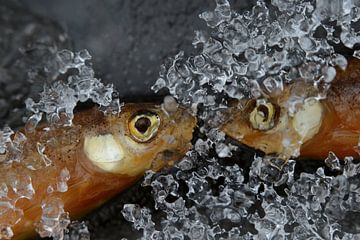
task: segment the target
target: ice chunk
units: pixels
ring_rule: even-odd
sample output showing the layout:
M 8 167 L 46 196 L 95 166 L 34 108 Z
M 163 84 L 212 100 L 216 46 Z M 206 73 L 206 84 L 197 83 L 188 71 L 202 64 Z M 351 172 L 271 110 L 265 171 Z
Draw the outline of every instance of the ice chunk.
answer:
M 216 152 L 220 158 L 230 157 L 232 155 L 231 150 L 231 148 L 227 145 L 223 143 L 219 143 L 221 144 L 216 144 Z
M 336 69 L 333 67 L 326 67 L 322 70 L 323 72 L 324 80 L 326 83 L 330 83 L 331 82 L 335 79 L 336 73 Z
M 140 208 L 140 206 L 133 204 L 125 204 L 122 211 L 121 210 L 122 214 L 126 220 L 134 223 L 134 228 L 138 230 L 142 229 L 144 234 L 142 239 L 153 239 L 149 237 L 154 234 L 155 229 L 154 228 L 155 225 L 151 218 L 150 210 L 146 208 Z
M 66 192 L 68 189 L 67 181 L 70 179 L 70 174 L 69 170 L 65 167 L 60 171 L 60 175 L 57 184 L 57 191 L 60 192 Z
M 64 121 L 59 125 L 70 125 L 73 117 L 73 110 L 78 102 L 84 102 L 90 99 L 101 106 L 108 106 L 112 105 L 112 111 L 116 111 L 120 109 L 120 103 L 113 98 L 114 89 L 112 85 L 105 85 L 98 79 L 94 78 L 94 70 L 88 65 L 87 61 L 91 59 L 91 57 L 87 50 L 74 53 L 68 50 L 61 50 L 56 54 L 53 64 L 58 68 L 58 75 L 54 80 L 52 79 L 49 84 L 45 86 L 43 91 L 40 95 L 41 98 L 39 102 L 35 102 L 31 98 L 26 101 L 27 108 L 35 114 L 29 119 L 30 123 L 34 118 L 34 124 L 31 123 L 32 128 L 36 127 L 39 117 L 41 118 L 41 113 L 45 113 L 48 119 L 55 119 Z M 64 79 L 69 69 L 76 69 L 77 73 L 71 75 Z M 59 124 L 56 120 L 49 123 Z
M 11 175 L 10 180 L 11 178 L 10 182 L 12 189 L 18 196 L 18 198 L 26 198 L 30 200 L 32 199 L 35 193 L 35 191 L 32 184 L 32 180 L 30 176 L 28 175 Z
M 201 139 L 198 139 L 195 144 L 195 150 L 201 155 L 207 155 L 208 152 L 210 148 L 209 144 L 211 144 L 207 141 L 205 141 Z
M 175 99 L 171 96 L 166 96 L 163 101 L 163 102 L 162 106 L 166 113 L 170 114 L 176 111 L 177 110 L 179 105 L 178 104 Z
M 328 157 L 324 160 L 325 164 L 332 170 L 341 171 L 342 169 L 342 165 L 341 167 L 340 162 L 338 158 L 333 152 L 329 152 L 329 153 Z
M 45 153 L 45 145 L 39 142 L 36 145 L 38 153 L 45 167 L 50 166 L 52 162 L 49 158 Z
M 14 133 L 10 127 L 6 127 L 0 131 L 0 154 L 4 154 L 6 152 L 8 143 L 11 142 L 11 138 L 10 138 Z
M 6 184 L 7 183 L 2 182 L 1 184 L 0 182 L 0 198 L 4 198 L 7 197 L 8 193 L 8 188 Z
M 40 221 L 35 224 L 37 233 L 38 232 L 41 237 L 52 237 L 59 240 L 64 238 L 64 232 L 67 227 L 70 223 L 69 217 L 68 213 L 64 211 L 64 206 L 62 201 L 57 198 L 51 197 L 43 202 L 41 206 L 42 210 L 42 215 Z
M 3 219 L 2 224 L 5 224 L 1 226 L 0 227 L 0 228 L 4 228 L 3 227 L 8 230 L 11 227 L 18 223 L 23 215 L 23 211 L 22 210 L 15 207 L 10 201 L 10 199 L 5 198 L 1 198 L 0 201 L 0 217 Z
M 359 59 L 360 59 L 360 50 L 355 50 L 353 54 L 353 56 Z

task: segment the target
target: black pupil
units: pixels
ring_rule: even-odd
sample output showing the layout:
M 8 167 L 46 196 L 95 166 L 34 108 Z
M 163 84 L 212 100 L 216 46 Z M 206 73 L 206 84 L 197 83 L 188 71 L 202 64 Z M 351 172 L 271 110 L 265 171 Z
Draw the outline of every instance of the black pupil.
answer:
M 263 122 L 264 122 L 268 119 L 269 115 L 269 111 L 267 106 L 261 105 L 259 106 L 258 107 L 258 111 L 262 112 L 263 116 L 264 114 L 264 118 Z
M 151 125 L 151 121 L 147 118 L 146 117 L 142 117 L 138 119 L 135 123 L 135 127 L 140 133 L 144 133 L 148 130 Z

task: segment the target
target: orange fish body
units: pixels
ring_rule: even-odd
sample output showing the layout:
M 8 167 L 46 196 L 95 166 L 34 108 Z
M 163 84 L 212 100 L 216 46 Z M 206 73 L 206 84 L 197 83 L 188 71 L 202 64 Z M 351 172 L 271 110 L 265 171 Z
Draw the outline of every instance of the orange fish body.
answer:
M 23 147 L 23 153 L 21 161 L 3 165 L 1 169 L 1 181 L 8 185 L 8 193 L 1 201 L 10 203 L 14 206 L 3 213 L 0 206 L 0 225 L 3 231 L 2 237 L 7 238 L 4 234 L 10 226 L 14 239 L 25 239 L 34 234 L 35 227 L 41 236 L 50 236 L 52 229 L 61 228 L 61 221 L 52 221 L 52 218 L 57 219 L 64 218 L 65 224 L 67 220 L 66 212 L 69 212 L 71 219 L 79 217 L 97 207 L 110 198 L 127 188 L 141 177 L 146 170 L 151 169 L 156 171 L 167 165 L 171 165 L 185 154 L 191 145 L 192 132 L 196 122 L 195 118 L 184 109 L 180 107 L 172 114 L 164 113 L 160 106 L 148 104 L 126 104 L 118 116 L 106 116 L 96 108 L 75 114 L 72 127 L 61 127 L 49 130 L 46 125 L 41 125 L 32 133 L 26 133 L 27 139 Z M 45 149 L 42 154 L 38 154 L 38 142 L 44 143 Z M 19 183 L 18 190 L 11 182 Z

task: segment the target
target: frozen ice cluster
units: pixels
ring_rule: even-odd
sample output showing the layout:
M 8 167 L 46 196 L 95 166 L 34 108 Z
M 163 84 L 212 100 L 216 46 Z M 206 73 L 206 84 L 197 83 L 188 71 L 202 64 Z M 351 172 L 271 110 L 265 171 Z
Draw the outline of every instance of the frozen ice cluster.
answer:
M 282 91 L 285 86 L 301 78 L 315 87 L 318 99 L 326 97 L 326 92 L 336 74 L 336 67 L 343 69 L 347 67 L 347 58 L 337 52 L 337 48 L 353 49 L 360 39 L 359 25 L 360 13 L 360 1 L 288 0 L 257 1 L 251 10 L 239 13 L 231 10 L 228 0 L 217 0 L 215 10 L 199 14 L 211 29 L 211 33 L 197 31 L 193 44 L 198 50 L 197 54 L 187 57 L 181 52 L 161 66 L 160 76 L 153 88 L 156 92 L 165 87 L 182 104 L 195 108 L 200 107 L 198 114 L 206 126 L 200 126 L 201 138 L 197 139 L 192 150 L 176 166 L 175 170 L 160 173 L 148 172 L 142 185 L 151 188 L 155 203 L 155 211 L 139 205 L 129 203 L 124 206 L 122 213 L 126 220 L 133 223 L 134 228 L 143 232 L 143 239 L 360 239 L 360 180 L 360 165 L 349 156 L 342 163 L 332 151 L 324 161 L 325 165 L 315 171 L 305 172 L 293 159 L 286 163 L 274 157 L 254 155 L 251 166 L 243 166 L 250 159 L 238 159 L 246 152 L 229 143 L 222 132 L 209 122 L 218 122 L 222 117 L 218 110 L 227 108 L 229 99 L 260 98 L 277 91 Z M 359 51 L 355 49 L 353 56 L 360 57 Z
M 281 170 L 273 159 L 255 156 L 249 171 L 243 169 L 237 164 L 229 164 L 219 163 L 220 159 L 200 157 L 198 153 L 194 151 L 177 164 L 177 171 L 156 174 L 150 171 L 146 176 L 144 182 L 144 186 L 150 186 L 155 200 L 155 211 L 135 204 L 125 204 L 122 213 L 127 221 L 132 222 L 135 229 L 144 231 L 142 239 L 314 239 L 360 239 L 359 207 L 360 195 L 360 183 L 359 179 L 360 164 L 355 164 L 352 158 L 346 158 L 344 164 L 340 164 L 339 160 L 334 160 L 326 167 L 319 167 L 315 173 L 302 172 L 298 177 L 295 171 L 295 161 L 290 160 Z
M 155 92 L 165 88 L 184 105 L 200 105 L 210 109 L 218 109 L 226 105 L 229 98 L 241 99 L 245 97 L 256 98 L 272 92 L 282 90 L 283 85 L 300 78 L 313 82 L 315 87 L 319 89 L 319 97 L 324 97 L 324 92 L 335 76 L 336 72 L 334 67 L 346 68 L 347 64 L 346 58 L 335 51 L 334 46 L 342 45 L 351 49 L 360 39 L 359 28 L 360 4 L 359 0 L 336 0 L 332 1 L 320 0 L 287 0 L 257 1 L 256 5 L 249 11 L 236 12 L 232 10 L 227 0 L 217 0 L 215 10 L 205 12 L 199 15 L 211 29 L 211 33 L 204 31 L 197 31 L 193 44 L 199 52 L 187 58 L 182 51 L 161 66 L 160 77 L 152 88 Z M 354 56 L 359 57 L 359 51 L 355 51 Z
M 54 75 L 54 80 L 44 86 L 44 90 L 40 95 L 40 100 L 37 102 L 30 98 L 26 100 L 26 108 L 35 113 L 28 119 L 31 123 L 31 127 L 36 127 L 37 123 L 41 120 L 42 114 L 45 113 L 46 117 L 50 124 L 59 124 L 59 121 L 63 121 L 62 125 L 66 124 L 71 125 L 71 121 L 73 117 L 73 111 L 78 102 L 84 102 L 88 100 L 91 100 L 102 107 L 112 107 L 111 111 L 118 112 L 120 111 L 120 106 L 118 98 L 113 100 L 113 95 L 117 94 L 111 84 L 105 85 L 98 79 L 94 77 L 94 70 L 86 62 L 92 58 L 87 50 L 74 53 L 68 50 L 62 50 L 57 53 L 53 62 L 53 68 L 57 70 Z M 66 75 L 71 70 L 75 70 L 75 74 Z M 67 120 L 67 124 L 63 122 Z
M 54 22 L 35 15 L 20 7 L 19 4 L 11 2 L 3 2 L 0 7 L 0 60 L 0 127 L 8 123 L 13 127 L 18 127 L 23 126 L 22 117 L 25 113 L 25 99 L 36 94 L 40 91 L 43 84 L 52 73 L 51 65 L 53 56 L 60 49 L 64 49 L 71 48 L 71 42 L 68 36 L 59 25 Z

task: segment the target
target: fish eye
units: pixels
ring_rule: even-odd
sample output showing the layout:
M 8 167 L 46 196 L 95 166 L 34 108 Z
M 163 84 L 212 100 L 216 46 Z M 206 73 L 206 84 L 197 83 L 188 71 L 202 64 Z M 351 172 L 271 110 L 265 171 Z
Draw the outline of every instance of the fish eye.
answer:
M 128 124 L 129 131 L 133 139 L 137 141 L 142 143 L 150 141 L 153 137 L 155 137 L 158 131 L 158 129 L 160 125 L 160 118 L 158 114 L 148 111 L 140 111 L 142 112 L 138 112 L 132 116 Z
M 254 108 L 251 112 L 249 118 L 251 125 L 254 129 L 265 131 L 273 128 L 275 124 L 276 110 L 277 110 L 274 104 L 271 103 L 264 100 L 261 100 L 257 102 L 255 107 Z

